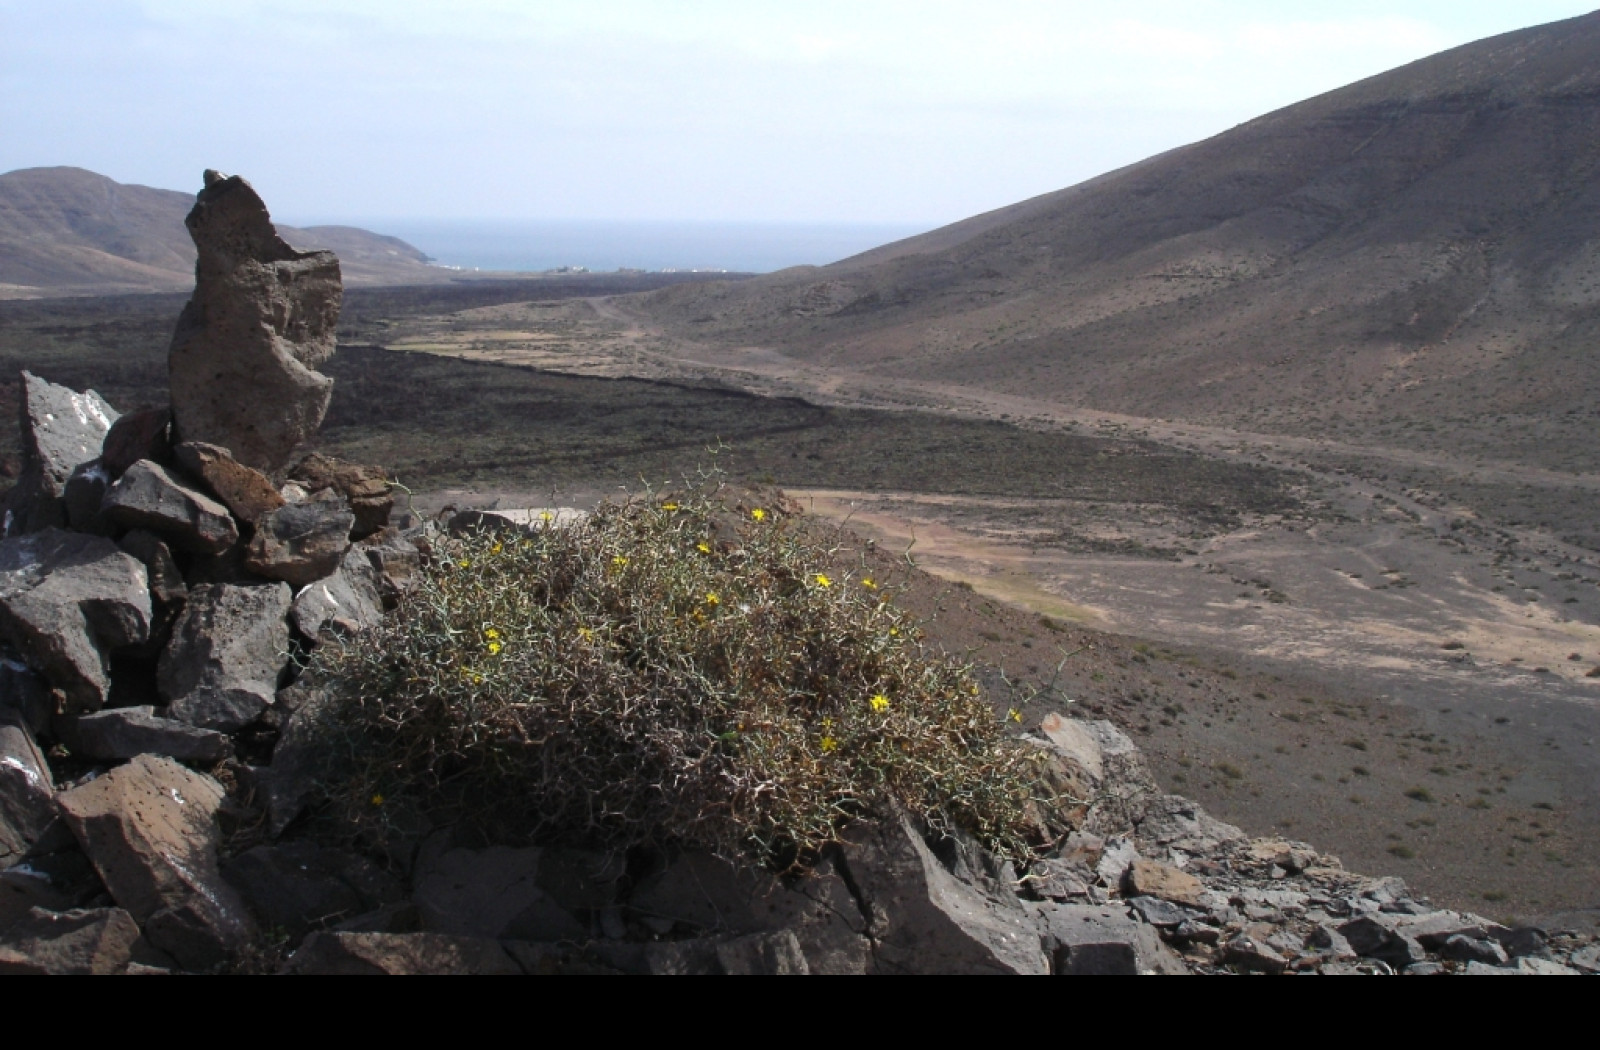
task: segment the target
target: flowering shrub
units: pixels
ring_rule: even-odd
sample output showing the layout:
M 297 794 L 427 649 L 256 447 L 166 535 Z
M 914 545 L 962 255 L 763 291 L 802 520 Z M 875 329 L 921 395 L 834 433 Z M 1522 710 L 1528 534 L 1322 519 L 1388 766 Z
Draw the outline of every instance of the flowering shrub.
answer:
M 883 585 L 839 566 L 840 556 L 779 507 L 736 505 L 728 491 L 708 484 L 686 492 L 600 508 L 580 525 L 482 533 L 439 540 L 419 588 L 378 630 L 320 650 L 315 673 L 334 689 L 348 772 L 335 791 L 340 812 L 356 823 L 378 821 L 402 799 L 423 807 L 447 804 L 500 839 L 581 842 L 614 848 L 671 840 L 741 854 L 778 868 L 804 867 L 850 818 L 898 803 L 938 827 L 962 826 L 999 853 L 1022 859 L 1040 780 L 1034 750 L 1008 739 L 966 665 L 924 649 L 915 623 L 893 605 Z

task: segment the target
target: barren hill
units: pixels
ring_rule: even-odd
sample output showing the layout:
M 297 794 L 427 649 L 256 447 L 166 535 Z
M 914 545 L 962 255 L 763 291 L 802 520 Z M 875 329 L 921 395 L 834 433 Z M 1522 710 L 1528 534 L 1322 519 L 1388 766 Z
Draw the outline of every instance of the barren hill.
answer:
M 1566 469 L 1589 469 L 1600 375 L 1592 348 L 1600 338 L 1600 13 L 1472 43 L 1320 96 L 1099 178 L 820 268 L 798 268 L 735 285 L 678 287 L 655 292 L 635 308 L 681 336 L 725 346 L 761 345 L 802 360 L 896 377 L 947 381 L 1138 415 L 1495 454 Z
M 18 170 L 0 175 L 0 298 L 184 290 L 192 286 L 195 251 L 182 221 L 194 202 L 193 194 L 122 184 L 81 168 L 57 167 Z M 361 285 L 424 283 L 442 279 L 442 271 L 426 266 L 427 257 L 404 241 L 351 227 L 323 226 L 300 229 L 279 225 L 280 233 L 299 249 L 333 249 L 339 256 L 346 282 Z

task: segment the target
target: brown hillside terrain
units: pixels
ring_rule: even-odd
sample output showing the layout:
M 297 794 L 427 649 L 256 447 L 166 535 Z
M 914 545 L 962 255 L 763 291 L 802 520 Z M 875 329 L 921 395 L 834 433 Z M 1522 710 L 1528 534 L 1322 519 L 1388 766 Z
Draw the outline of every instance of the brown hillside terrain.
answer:
M 630 308 L 679 337 L 722 348 L 762 346 L 803 363 L 896 379 L 948 383 L 1140 416 L 1500 456 L 1566 470 L 1587 471 L 1595 448 L 1593 407 L 1600 380 L 1590 348 L 1600 336 L 1600 24 L 1599 13 L 1480 41 L 1354 84 L 1090 181 L 821 268 L 796 268 L 737 285 L 672 288 L 652 294 Z
M 27 169 L 0 174 L 0 298 L 188 290 L 193 285 L 195 250 L 182 220 L 194 203 L 194 195 L 121 183 L 80 168 L 56 167 Z M 333 249 L 339 256 L 345 282 L 361 285 L 427 283 L 448 279 L 448 272 L 427 266 L 426 256 L 406 242 L 352 227 L 320 226 L 301 229 L 279 225 L 277 230 L 298 249 Z

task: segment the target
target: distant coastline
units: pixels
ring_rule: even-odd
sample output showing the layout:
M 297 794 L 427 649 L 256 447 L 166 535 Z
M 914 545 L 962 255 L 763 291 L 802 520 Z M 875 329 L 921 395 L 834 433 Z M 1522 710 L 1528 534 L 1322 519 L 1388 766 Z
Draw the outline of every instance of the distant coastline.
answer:
M 756 223 L 434 220 L 372 219 L 367 224 L 415 245 L 437 265 L 468 270 L 548 271 L 566 267 L 602 272 L 620 270 L 702 270 L 765 273 L 797 265 L 823 265 L 930 229 L 933 225 Z

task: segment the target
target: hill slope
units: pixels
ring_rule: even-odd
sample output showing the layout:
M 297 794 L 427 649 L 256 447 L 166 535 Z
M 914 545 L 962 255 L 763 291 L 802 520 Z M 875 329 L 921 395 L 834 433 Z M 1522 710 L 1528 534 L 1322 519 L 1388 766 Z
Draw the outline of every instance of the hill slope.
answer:
M 1596 448 L 1594 413 L 1600 378 L 1592 348 L 1600 339 L 1600 13 L 1469 44 L 1267 115 L 1214 137 L 1063 190 L 824 267 L 794 269 L 732 286 L 683 287 L 655 292 L 637 308 L 680 335 L 730 346 L 761 344 L 805 360 L 907 378 L 944 380 L 1110 410 L 1287 432 L 1408 442 L 1505 453 L 1554 466 L 1586 470 Z
M 182 221 L 195 200 L 191 194 L 123 184 L 81 168 L 58 167 L 26 169 L 0 174 L 0 297 L 185 290 L 192 286 L 195 251 Z M 323 226 L 300 229 L 279 225 L 279 232 L 298 249 L 332 249 L 339 255 L 346 283 L 362 285 L 423 283 L 444 279 L 441 271 L 428 267 L 425 255 L 404 241 L 351 227 Z

